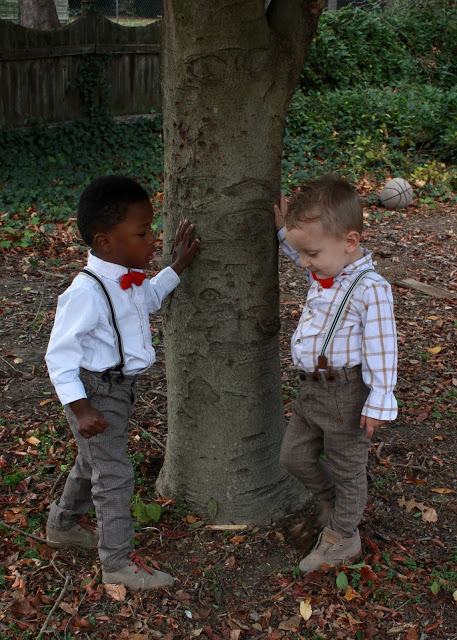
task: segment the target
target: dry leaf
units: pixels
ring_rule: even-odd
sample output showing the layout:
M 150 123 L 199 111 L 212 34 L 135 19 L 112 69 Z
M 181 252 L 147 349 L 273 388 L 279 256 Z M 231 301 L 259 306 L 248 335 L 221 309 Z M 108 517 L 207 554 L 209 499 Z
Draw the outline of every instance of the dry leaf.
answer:
M 310 604 L 311 600 L 307 598 L 307 600 L 301 602 L 300 605 L 300 613 L 304 620 L 307 621 L 311 617 L 312 613 L 312 608 Z
M 349 584 L 346 589 L 344 597 L 346 601 L 350 602 L 352 600 L 360 596 L 359 595 Z
M 432 488 L 431 491 L 440 494 L 449 494 L 454 492 L 450 489 L 446 488 Z
M 400 507 L 405 506 L 406 508 L 406 512 L 409 513 L 415 508 L 419 509 L 422 513 L 422 519 L 426 522 L 436 522 L 438 518 L 435 509 L 426 506 L 422 503 L 416 502 L 413 498 L 407 501 L 404 496 L 396 501 Z
M 51 398 L 49 398 L 45 400 L 40 402 L 39 405 L 41 407 L 42 407 L 54 401 L 53 400 L 52 398 Z
M 72 616 L 76 615 L 77 611 L 78 610 L 72 607 L 72 606 L 65 602 L 61 602 L 58 607 L 67 613 Z
M 436 510 L 432 508 L 426 508 L 422 513 L 422 519 L 426 522 L 437 522 L 438 519 Z
M 454 590 L 453 596 L 455 604 L 457 605 L 457 589 L 455 592 Z
M 13 360 L 14 364 L 20 364 L 24 361 L 20 358 L 18 357 Z
M 235 536 L 229 540 L 234 544 L 239 544 L 244 542 L 245 540 L 246 539 L 242 536 Z
M 415 627 L 410 627 L 407 633 L 406 632 L 406 636 L 405 640 L 418 640 L 419 637 L 417 631 Z
M 104 588 L 107 594 L 112 598 L 117 601 L 124 601 L 126 596 L 126 587 L 121 584 L 104 584 Z
M 40 444 L 40 440 L 37 438 L 33 436 L 30 437 L 25 440 L 30 444 L 35 446 L 39 444 Z
M 187 514 L 189 515 L 186 515 L 186 519 L 189 524 L 195 523 L 197 520 L 197 518 L 195 516 L 191 515 Z
M 299 627 L 301 620 L 301 616 L 292 616 L 291 618 L 287 620 L 280 623 L 278 628 L 282 630 L 291 631 L 297 631 Z
M 436 346 L 438 347 L 426 348 L 426 351 L 431 354 L 438 354 L 442 349 L 442 347 L 440 346 Z

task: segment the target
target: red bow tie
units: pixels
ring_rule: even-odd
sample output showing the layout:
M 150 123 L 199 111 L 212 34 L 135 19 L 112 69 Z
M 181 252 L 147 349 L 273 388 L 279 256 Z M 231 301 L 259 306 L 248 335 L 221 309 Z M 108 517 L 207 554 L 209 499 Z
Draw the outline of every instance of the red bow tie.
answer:
M 142 286 L 141 285 L 147 276 L 145 274 L 137 271 L 131 271 L 122 276 L 120 280 L 120 285 L 123 290 L 130 288 L 134 284 L 138 286 Z
M 333 277 L 322 279 L 319 278 L 312 272 L 313 279 L 319 282 L 321 286 L 325 289 L 329 288 L 333 285 L 334 281 Z

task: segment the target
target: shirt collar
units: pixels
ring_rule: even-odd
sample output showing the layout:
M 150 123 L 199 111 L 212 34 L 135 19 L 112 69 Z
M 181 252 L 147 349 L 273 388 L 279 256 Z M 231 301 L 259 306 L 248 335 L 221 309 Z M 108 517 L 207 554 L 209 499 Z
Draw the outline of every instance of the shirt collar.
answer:
M 358 272 L 368 268 L 373 268 L 371 253 L 366 248 L 361 247 L 362 254 L 362 258 L 348 265 L 336 276 L 335 275 L 335 280 L 339 281 L 345 276 L 354 275 Z
M 121 265 L 105 261 L 95 256 L 91 250 L 89 249 L 87 265 L 89 269 L 93 270 L 96 274 L 109 279 L 117 281 L 124 275 L 130 271 L 138 271 L 143 272 L 141 269 L 129 269 Z

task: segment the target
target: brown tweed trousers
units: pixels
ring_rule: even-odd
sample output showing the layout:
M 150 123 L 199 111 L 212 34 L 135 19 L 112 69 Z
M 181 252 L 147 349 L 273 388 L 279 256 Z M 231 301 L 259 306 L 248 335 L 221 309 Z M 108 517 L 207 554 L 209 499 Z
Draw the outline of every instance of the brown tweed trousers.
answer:
M 133 468 L 127 453 L 128 431 L 130 413 L 134 401 L 136 376 L 126 376 L 121 383 L 117 374 L 111 373 L 108 380 L 102 380 L 102 374 L 81 369 L 80 378 L 84 385 L 88 399 L 91 405 L 103 414 L 109 425 L 105 431 L 88 439 L 83 438 L 76 429 L 77 419 L 68 404 L 64 407 L 69 424 L 78 446 L 78 455 L 66 481 L 62 496 L 51 504 L 48 522 L 52 527 L 65 530 L 75 526 L 78 517 L 86 514 L 91 506 L 95 507 L 99 536 L 98 551 L 103 571 L 114 572 L 129 564 L 128 556 L 132 553 L 131 541 L 135 533 L 130 508 L 130 503 L 134 488 L 134 475 Z
M 295 476 L 318 498 L 332 503 L 334 507 L 327 524 L 331 529 L 346 538 L 355 535 L 365 507 L 367 496 L 367 480 L 366 469 L 369 441 L 366 436 L 366 430 L 360 428 L 360 417 L 369 390 L 363 382 L 360 365 L 350 368 L 334 371 L 335 380 L 330 382 L 326 371 L 319 371 L 319 381 L 312 380 L 312 374 L 299 372 L 300 382 L 299 394 L 292 407 L 292 415 L 284 437 L 281 452 L 281 462 L 291 474 Z M 327 457 L 326 463 L 322 458 L 324 451 Z

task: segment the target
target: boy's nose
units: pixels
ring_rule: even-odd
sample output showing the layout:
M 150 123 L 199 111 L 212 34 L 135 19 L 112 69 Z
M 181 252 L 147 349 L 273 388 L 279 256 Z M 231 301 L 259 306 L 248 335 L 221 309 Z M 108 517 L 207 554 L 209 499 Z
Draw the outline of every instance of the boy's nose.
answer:
M 309 259 L 305 258 L 306 257 L 302 257 L 300 258 L 301 264 L 301 266 L 305 268 L 309 268 L 311 264 Z

